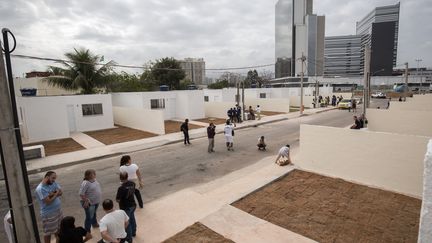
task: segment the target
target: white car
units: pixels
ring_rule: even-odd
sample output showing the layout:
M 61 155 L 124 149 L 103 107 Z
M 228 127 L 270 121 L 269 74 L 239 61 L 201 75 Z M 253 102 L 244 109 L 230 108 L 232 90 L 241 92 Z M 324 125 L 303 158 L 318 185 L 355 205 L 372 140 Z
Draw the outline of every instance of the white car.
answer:
M 372 94 L 371 97 L 374 98 L 386 98 L 386 95 L 385 94 L 381 92 L 379 92 Z

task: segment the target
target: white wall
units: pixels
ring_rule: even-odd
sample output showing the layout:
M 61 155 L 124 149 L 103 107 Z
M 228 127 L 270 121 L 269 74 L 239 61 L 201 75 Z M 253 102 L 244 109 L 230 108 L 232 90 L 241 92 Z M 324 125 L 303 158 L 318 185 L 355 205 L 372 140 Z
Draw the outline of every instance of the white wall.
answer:
M 77 131 L 86 131 L 99 130 L 106 129 L 114 127 L 114 121 L 112 109 L 112 101 L 111 94 L 96 94 L 92 95 L 85 95 L 63 96 L 66 101 L 66 105 L 74 105 L 75 111 L 75 119 L 76 123 Z M 83 116 L 82 107 L 83 104 L 97 104 L 101 102 L 103 109 L 103 114 L 101 115 Z
M 50 96 L 28 97 L 17 97 L 18 109 L 19 117 L 22 123 L 23 133 L 24 139 L 28 142 L 33 142 L 64 138 L 69 137 L 70 133 L 67 106 L 73 105 L 73 112 L 75 120 L 76 131 L 87 131 L 113 128 L 113 117 L 111 99 L 111 95 L 101 95 L 84 95 L 62 96 Z M 82 111 L 82 104 L 96 104 L 102 102 L 103 111 L 103 115 L 83 116 Z
M 22 120 L 23 134 L 27 135 L 24 139 L 29 143 L 34 142 L 65 138 L 69 137 L 69 131 L 66 104 L 65 99 L 55 99 L 58 97 L 17 97 L 18 117 Z
M 245 106 L 247 111 L 250 105 L 255 110 L 257 105 L 260 105 L 261 111 L 285 112 L 288 113 L 290 108 L 290 103 L 289 99 L 262 99 L 253 98 L 249 98 L 245 99 Z
M 427 143 L 429 138 L 420 136 L 394 134 L 363 131 L 329 127 L 315 126 L 302 124 L 300 130 L 300 156 L 298 161 L 293 161 L 301 168 L 310 171 L 347 180 L 409 195 L 419 198 L 422 196 L 423 180 L 423 161 Z
M 432 242 L 432 140 L 429 140 L 427 152 L 425 156 L 424 165 L 423 196 L 421 213 L 420 222 L 418 242 L 421 243 L 427 243 Z
M 432 111 L 399 110 L 395 110 L 367 109 L 368 126 L 368 130 L 373 131 L 378 131 L 394 133 L 415 135 L 432 137 Z
M 37 96 L 46 96 L 67 95 L 71 95 L 79 92 L 79 90 L 73 90 L 73 91 L 60 88 L 48 85 L 48 83 L 43 81 L 42 82 L 43 77 L 36 77 L 32 78 L 15 78 L 14 81 L 14 85 L 15 93 L 16 97 L 21 96 L 21 94 L 20 89 L 25 88 L 33 88 L 37 89 Z
M 144 102 L 142 92 L 121 92 L 119 93 L 111 93 L 112 101 L 113 106 L 123 107 L 138 108 L 144 108 Z
M 161 135 L 165 134 L 164 119 L 164 114 L 162 110 L 151 110 L 138 108 L 118 107 L 113 107 L 114 119 L 115 123 L 124 126 L 136 129 L 153 133 Z
M 204 96 L 208 96 L 209 98 L 209 102 L 231 102 L 235 103 L 235 97 L 237 93 L 237 90 L 232 88 L 226 88 L 222 89 L 204 89 L 203 92 L 204 92 Z
M 204 100 L 203 98 L 205 93 L 201 90 L 189 90 L 185 91 L 177 91 L 176 108 L 176 118 L 183 119 L 189 118 L 190 120 L 204 118 L 205 116 Z
M 313 107 L 313 102 L 314 96 L 303 96 L 303 101 L 304 107 L 314 108 Z M 300 97 L 301 96 L 290 96 L 290 97 L 289 101 L 291 106 L 296 107 L 300 107 L 301 102 Z
M 229 108 L 233 108 L 234 106 L 232 102 L 206 102 L 204 103 L 205 111 L 205 116 L 207 117 L 220 118 L 227 119 L 227 112 Z

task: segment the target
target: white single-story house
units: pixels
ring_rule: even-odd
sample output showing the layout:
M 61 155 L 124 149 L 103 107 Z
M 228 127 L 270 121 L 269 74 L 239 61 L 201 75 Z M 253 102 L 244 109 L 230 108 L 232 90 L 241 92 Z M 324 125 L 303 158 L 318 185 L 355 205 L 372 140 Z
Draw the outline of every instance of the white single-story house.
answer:
M 168 91 L 146 92 L 128 92 L 112 93 L 112 103 L 114 107 L 118 107 L 135 108 L 147 110 L 158 110 L 163 111 L 164 120 L 177 119 L 197 119 L 205 117 L 204 107 L 203 90 L 182 90 L 180 91 Z
M 222 89 L 205 89 L 203 90 L 204 94 L 204 101 L 207 102 L 230 102 L 235 103 L 236 101 L 237 89 L 233 88 L 224 88 Z M 240 96 L 241 94 L 241 90 L 239 90 Z
M 111 98 L 111 94 L 96 94 L 93 95 L 48 96 L 17 97 L 17 106 L 18 114 L 22 136 L 24 142 L 36 142 L 70 137 L 71 132 L 80 132 L 113 128 L 114 124 Z

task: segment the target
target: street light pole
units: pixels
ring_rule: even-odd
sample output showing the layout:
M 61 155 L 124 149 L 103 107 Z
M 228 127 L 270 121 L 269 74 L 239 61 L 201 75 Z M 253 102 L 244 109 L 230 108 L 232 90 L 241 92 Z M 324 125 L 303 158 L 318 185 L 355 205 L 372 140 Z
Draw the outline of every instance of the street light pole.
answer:
M 419 75 L 419 63 L 422 62 L 422 59 L 415 59 L 415 60 L 417 63 L 417 75 Z M 422 82 L 422 74 L 421 72 L 420 79 L 420 87 L 419 92 L 421 95 L 423 87 Z
M 300 115 L 304 114 L 303 113 L 303 87 L 304 71 L 304 65 L 303 65 L 306 59 L 306 58 L 302 52 L 302 56 L 301 59 L 300 59 L 302 63 L 301 64 L 301 89 L 300 106 Z
M 404 95 L 404 101 L 406 101 L 408 90 L 408 62 L 406 62 L 405 65 L 405 80 Z

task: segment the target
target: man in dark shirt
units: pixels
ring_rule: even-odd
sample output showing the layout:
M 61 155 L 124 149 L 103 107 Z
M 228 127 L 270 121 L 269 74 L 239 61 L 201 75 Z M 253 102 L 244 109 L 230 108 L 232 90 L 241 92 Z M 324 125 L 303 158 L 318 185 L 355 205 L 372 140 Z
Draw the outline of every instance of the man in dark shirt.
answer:
M 353 118 L 355 123 L 351 126 L 351 129 L 359 129 L 363 127 L 362 123 L 360 121 L 357 117 L 358 116 L 354 116 Z
M 215 126 L 211 121 L 209 125 L 207 128 L 207 133 L 209 142 L 208 149 L 208 153 L 215 152 L 214 149 L 214 142 L 215 130 Z
M 186 118 L 184 124 L 183 122 L 180 128 L 184 135 L 184 143 L 185 145 L 188 144 L 190 145 L 189 139 L 189 135 L 188 131 L 189 129 L 188 124 L 189 120 L 187 119 Z
M 135 198 L 134 198 L 136 187 L 134 182 L 128 180 L 128 176 L 127 172 L 121 172 L 120 175 L 121 186 L 118 189 L 116 197 L 116 200 L 119 204 L 120 209 L 125 211 L 129 218 L 129 224 L 126 230 L 127 234 L 127 238 L 132 242 L 132 237 L 136 236 L 136 222 L 134 214 L 136 207 Z

